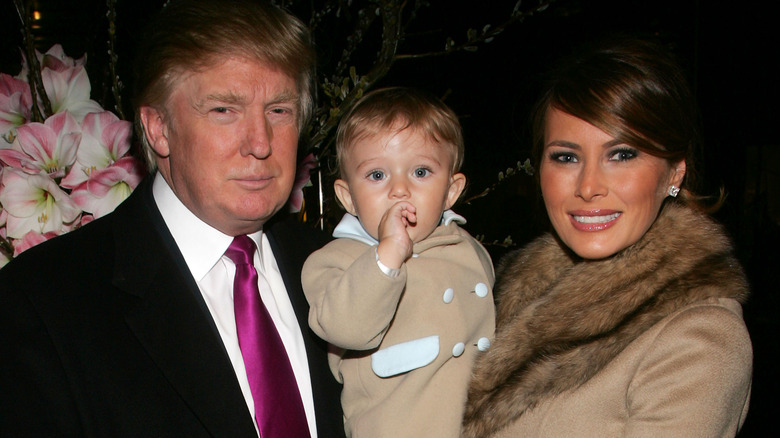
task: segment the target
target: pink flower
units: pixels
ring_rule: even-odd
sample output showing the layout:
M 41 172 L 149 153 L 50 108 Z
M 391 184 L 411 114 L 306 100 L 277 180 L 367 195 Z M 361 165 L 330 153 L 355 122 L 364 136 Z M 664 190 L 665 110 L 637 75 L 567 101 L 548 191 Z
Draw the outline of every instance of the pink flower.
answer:
M 29 248 L 45 241 L 60 234 L 59 232 L 48 232 L 44 234 L 34 231 L 30 231 L 25 234 L 23 238 L 15 241 L 14 244 L 14 252 L 13 256 L 16 257 L 21 253 Z
M 288 203 L 290 212 L 295 213 L 301 210 L 303 203 L 303 188 L 311 185 L 310 178 L 311 170 L 317 167 L 318 163 L 317 159 L 313 153 L 309 153 L 302 161 L 297 168 L 296 175 L 291 194 Z
M 54 44 L 44 55 L 36 49 L 35 52 L 39 64 L 42 65 L 44 61 L 44 57 L 47 55 L 63 62 L 67 66 L 82 66 L 86 64 L 86 54 L 79 59 L 75 59 L 66 55 L 63 48 L 60 44 Z M 27 75 L 29 68 L 26 56 L 22 52 L 22 69 L 17 78 L 27 81 Z
M 41 73 L 43 84 L 52 106 L 52 110 L 55 114 L 67 111 L 71 112 L 77 120 L 81 121 L 87 113 L 104 111 L 102 107 L 96 102 L 90 99 L 91 86 L 84 66 L 69 66 L 61 60 L 51 56 L 44 56 Z
M 15 129 L 28 121 L 31 117 L 32 98 L 29 86 L 26 82 L 16 79 L 9 75 L 0 72 L 0 136 L 8 144 L 12 143 L 15 136 Z
M 62 187 L 74 188 L 87 180 L 92 172 L 106 168 L 124 156 L 130 150 L 131 122 L 120 120 L 113 112 L 104 111 L 99 113 L 90 113 L 86 115 L 82 124 L 82 135 L 76 158 L 76 163 L 68 174 L 61 182 Z
M 21 169 L 28 173 L 33 174 L 42 172 L 53 178 L 63 178 L 75 161 L 79 143 L 82 135 L 81 130 L 76 121 L 69 113 L 61 113 L 46 119 L 44 123 L 29 123 L 19 127 L 17 131 L 17 138 L 11 149 L 0 149 L 0 160 L 10 166 Z
M 91 86 L 84 66 L 86 62 L 86 55 L 76 60 L 66 55 L 61 45 L 55 44 L 43 55 L 36 50 L 36 54 L 41 70 L 41 76 L 46 94 L 52 106 L 53 114 L 68 111 L 80 122 L 87 113 L 104 111 L 102 107 L 96 102 L 90 99 Z M 26 57 L 22 55 L 22 70 L 17 78 L 27 83 L 29 66 Z M 45 114 L 45 116 L 51 116 L 52 114 Z M 43 101 L 39 99 L 39 104 Z
M 7 215 L 6 231 L 8 237 L 15 239 L 23 238 L 29 231 L 35 231 L 40 233 L 59 232 L 65 229 L 79 217 L 81 210 L 51 178 L 44 174 L 29 175 L 12 168 L 6 168 L 3 173 L 0 189 L 0 201 Z
M 143 163 L 132 157 L 124 157 L 104 169 L 93 171 L 89 179 L 75 188 L 71 194 L 73 201 L 85 211 L 93 214 L 96 219 L 112 211 L 125 199 L 129 196 L 132 191 L 138 184 L 142 178 Z

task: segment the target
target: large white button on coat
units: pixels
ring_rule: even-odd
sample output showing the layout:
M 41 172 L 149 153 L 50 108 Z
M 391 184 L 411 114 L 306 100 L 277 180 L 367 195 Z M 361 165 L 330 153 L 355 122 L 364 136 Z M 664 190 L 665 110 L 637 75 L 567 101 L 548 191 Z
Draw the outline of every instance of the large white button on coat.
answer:
M 485 351 L 489 349 L 490 345 L 490 341 L 487 337 L 483 337 L 478 340 L 477 344 L 477 348 L 481 351 Z
M 454 297 L 454 290 L 451 288 L 447 288 L 444 293 L 443 298 L 444 303 L 448 304 L 452 302 Z
M 487 285 L 483 283 L 480 282 L 475 285 L 475 287 L 474 291 L 478 297 L 483 298 L 487 296 L 489 290 Z
M 458 357 L 464 353 L 465 349 L 465 344 L 461 342 L 459 342 L 454 346 L 452 350 L 452 354 L 454 357 Z

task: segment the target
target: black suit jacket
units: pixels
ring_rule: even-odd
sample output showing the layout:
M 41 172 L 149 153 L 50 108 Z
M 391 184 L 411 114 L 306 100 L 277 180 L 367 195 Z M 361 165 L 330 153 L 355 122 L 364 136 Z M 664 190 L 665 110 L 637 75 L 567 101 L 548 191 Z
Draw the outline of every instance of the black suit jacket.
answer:
M 224 346 L 199 291 L 152 198 L 152 177 L 148 177 L 115 212 L 74 231 L 30 249 L 0 270 L 0 436 L 211 437 L 256 437 L 251 417 Z M 311 372 L 319 437 L 344 436 L 339 396 L 340 387 L 327 369 L 326 345 L 307 329 L 308 306 L 300 286 L 300 270 L 305 258 L 325 241 L 321 235 L 298 224 L 276 221 L 265 226 L 303 333 Z

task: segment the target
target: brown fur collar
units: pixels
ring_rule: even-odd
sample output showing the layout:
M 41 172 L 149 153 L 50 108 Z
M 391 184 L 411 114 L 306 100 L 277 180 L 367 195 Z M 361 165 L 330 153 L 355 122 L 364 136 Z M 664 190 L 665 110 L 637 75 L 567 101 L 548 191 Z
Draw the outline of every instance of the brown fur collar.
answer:
M 550 235 L 543 236 L 522 249 L 503 258 L 498 268 L 496 334 L 492 348 L 477 361 L 469 391 L 463 429 L 463 437 L 483 437 L 492 435 L 534 406 L 543 398 L 576 388 L 592 377 L 632 341 L 661 319 L 687 304 L 713 297 L 729 297 L 743 302 L 748 293 L 747 283 L 741 267 L 733 256 L 729 240 L 718 225 L 704 215 L 687 208 L 671 204 L 665 207 L 653 226 L 639 242 L 611 258 L 595 261 L 579 260 Z

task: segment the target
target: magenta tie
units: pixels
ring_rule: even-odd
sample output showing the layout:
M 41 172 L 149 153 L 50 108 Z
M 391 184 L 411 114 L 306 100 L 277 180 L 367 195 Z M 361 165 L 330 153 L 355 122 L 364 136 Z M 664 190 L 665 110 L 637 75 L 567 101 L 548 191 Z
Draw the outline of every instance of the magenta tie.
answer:
M 310 434 L 299 390 L 284 346 L 272 320 L 259 294 L 258 281 L 258 274 L 253 264 L 255 244 L 249 237 L 243 235 L 235 237 L 225 254 L 236 264 L 236 273 L 234 283 L 234 306 L 239 346 L 241 350 L 255 406 L 255 417 L 262 438 L 309 438 Z M 270 288 L 266 280 L 262 277 L 263 286 Z

